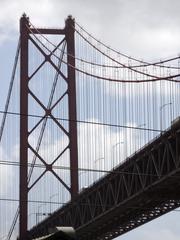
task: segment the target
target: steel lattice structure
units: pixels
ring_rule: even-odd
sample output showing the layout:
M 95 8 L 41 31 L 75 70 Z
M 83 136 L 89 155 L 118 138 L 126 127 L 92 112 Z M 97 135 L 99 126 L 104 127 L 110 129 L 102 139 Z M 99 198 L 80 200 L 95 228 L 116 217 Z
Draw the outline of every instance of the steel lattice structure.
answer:
M 61 184 L 63 184 L 70 193 L 73 199 L 78 194 L 78 173 L 77 140 L 76 117 L 76 113 L 75 72 L 73 68 L 74 64 L 74 44 L 74 31 L 71 26 L 74 24 L 74 20 L 70 16 L 66 21 L 66 25 L 64 29 L 37 29 L 30 28 L 29 19 L 24 15 L 20 21 L 20 70 L 21 68 L 20 77 L 20 112 L 21 116 L 20 121 L 20 165 L 21 163 L 20 172 L 20 239 L 23 240 L 27 239 L 28 192 L 33 188 L 46 172 L 50 172 L 58 179 Z M 47 118 L 52 119 L 54 122 L 69 139 L 69 143 L 67 147 L 60 152 L 56 159 L 50 164 L 38 154 L 38 150 L 34 149 L 29 142 L 28 139 L 33 131 L 37 128 L 39 124 Z M 29 87 L 29 83 L 31 80 L 38 72 L 47 61 L 67 83 L 67 89 L 54 105 L 46 107 L 43 103 Z M 46 53 L 31 36 L 32 33 L 37 34 L 50 34 L 63 35 L 64 37 L 62 41 L 57 45 L 60 46 L 66 41 L 68 55 L 67 60 L 69 64 L 67 68 L 67 76 L 65 76 L 52 60 L 51 57 L 56 48 L 50 53 Z M 69 148 L 70 156 L 70 163 L 72 171 L 71 172 L 71 184 L 70 189 L 67 185 L 53 170 L 53 166 L 57 159 Z M 39 158 L 46 168 L 44 172 L 30 185 L 28 185 L 28 151 L 29 149 Z M 53 115 L 52 110 L 57 107 L 57 104 L 63 99 L 65 95 L 68 95 L 69 113 L 69 131 L 66 130 L 56 119 Z M 28 129 L 28 101 L 30 95 L 38 104 L 40 108 L 44 109 L 45 114 L 29 132 Z M 34 45 L 44 57 L 44 61 L 40 65 L 36 67 L 35 71 L 29 76 L 29 42 L 33 43 Z
M 106 176 L 97 183 L 79 195 L 74 201 L 69 203 L 30 231 L 30 236 L 40 236 L 48 232 L 48 228 L 57 225 L 66 225 L 73 226 L 76 230 L 80 240 L 105 239 L 112 239 L 164 214 L 180 206 L 180 194 L 178 190 L 179 186 L 180 172 L 180 133 L 178 128 L 173 128 L 160 136 L 124 162 L 125 163 L 117 168 L 110 174 Z M 135 174 L 130 174 L 132 172 Z

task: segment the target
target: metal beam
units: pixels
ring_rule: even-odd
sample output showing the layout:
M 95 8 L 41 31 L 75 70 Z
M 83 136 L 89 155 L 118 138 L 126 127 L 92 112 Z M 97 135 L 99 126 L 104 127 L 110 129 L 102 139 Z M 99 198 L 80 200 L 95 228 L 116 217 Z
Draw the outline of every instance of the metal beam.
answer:
M 27 169 L 28 161 L 28 31 L 27 26 L 29 25 L 28 18 L 24 14 L 20 20 L 20 167 L 20 203 L 20 227 L 19 231 L 20 235 L 20 240 L 27 240 L 27 222 L 28 194 L 27 173 L 28 167 Z
M 40 34 L 55 35 L 65 35 L 65 29 L 52 29 L 46 28 L 48 29 L 42 28 L 30 28 L 30 32 L 34 34 Z
M 79 190 L 78 189 L 78 158 L 77 137 L 77 127 L 76 106 L 76 84 L 75 63 L 75 48 L 74 27 L 75 24 L 74 21 L 70 15 L 66 21 L 66 28 L 65 26 L 66 34 L 67 49 L 68 75 L 68 95 L 69 97 L 68 102 L 69 108 L 68 106 L 69 112 L 69 130 L 70 138 L 69 136 L 70 143 L 69 141 L 70 157 L 71 179 L 71 195 L 73 199 L 77 195 Z
M 160 216 L 180 206 L 180 194 L 177 190 L 180 186 L 180 134 L 179 129 L 172 128 L 155 139 L 151 143 L 135 154 L 120 166 L 116 168 L 113 172 L 107 175 L 90 188 L 80 194 L 74 201 L 67 204 L 53 215 L 29 231 L 31 236 L 41 235 L 47 232 L 48 226 L 53 224 L 73 226 L 76 230 L 77 235 L 79 240 L 112 239 L 143 224 Z

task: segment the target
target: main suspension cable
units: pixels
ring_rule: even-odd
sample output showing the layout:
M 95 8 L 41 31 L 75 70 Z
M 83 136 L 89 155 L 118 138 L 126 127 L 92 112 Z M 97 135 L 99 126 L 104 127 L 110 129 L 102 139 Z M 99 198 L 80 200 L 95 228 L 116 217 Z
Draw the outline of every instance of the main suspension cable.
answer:
M 154 66 L 163 67 L 171 68 L 170 66 L 166 66 L 160 65 L 158 64 L 161 64 L 176 60 L 180 58 L 180 56 L 175 57 L 161 61 L 156 62 L 152 63 L 147 62 L 133 57 L 129 56 L 128 55 L 118 51 L 105 44 L 96 38 L 86 30 L 79 24 L 76 21 L 75 24 L 90 37 L 96 41 L 96 42 L 101 44 L 103 46 L 117 54 L 134 61 L 144 64 L 144 65 L 133 66 L 136 67 L 141 67 L 152 66 L 150 65 Z M 178 67 L 177 69 L 179 69 Z
M 73 65 L 70 64 L 63 60 L 61 61 L 65 64 L 69 66 L 79 72 L 88 76 L 95 78 L 112 82 L 127 83 L 135 83 L 152 82 L 161 81 L 161 80 L 165 81 L 176 82 L 180 82 L 180 80 L 176 80 L 172 78 L 176 78 L 180 76 L 180 74 L 173 75 L 169 76 L 161 77 L 154 76 L 147 73 L 144 73 L 135 69 L 132 69 L 132 68 L 121 63 L 120 63 L 114 59 L 110 59 L 113 61 L 128 69 L 132 71 L 143 75 L 148 77 L 152 77 L 151 79 L 135 80 L 127 80 L 115 79 L 107 77 L 99 76 L 85 71 L 73 66 Z M 60 58 L 48 48 L 45 44 L 41 42 L 39 38 L 29 29 L 38 42 L 51 54 L 58 59 Z M 110 57 L 101 51 L 93 45 L 97 50 L 105 56 Z M 92 45 L 90 42 L 89 43 Z
M 153 63 L 143 62 L 142 60 L 143 65 L 131 65 L 131 68 L 136 68 L 152 66 L 157 66 L 161 68 L 176 69 L 176 70 L 180 69 L 179 67 L 171 66 L 158 65 L 158 64 L 162 64 L 168 62 L 176 60 L 180 58 L 180 56 L 178 57 L 176 57 L 162 61 L 157 62 Z M 116 68 L 114 69 L 124 68 L 124 66 L 118 66 L 112 65 L 100 64 L 88 61 L 84 59 L 80 58 L 77 57 L 73 55 L 66 52 L 63 53 L 65 54 L 72 57 L 77 60 L 83 63 L 89 64 L 95 66 L 109 68 Z M 43 38 L 50 44 L 54 47 L 56 47 L 57 46 L 53 43 L 46 37 L 42 34 L 41 33 L 31 22 L 30 24 L 37 32 Z M 32 34 L 31 28 L 28 27 L 30 26 L 27 26 L 28 28 L 31 32 Z M 56 48 L 60 51 L 63 51 L 59 48 Z M 129 57 L 127 57 L 131 60 L 134 60 Z M 107 48 L 110 49 L 111 51 L 111 48 Z M 96 41 L 98 41 L 97 39 Z
M 9 86 L 7 97 L 5 105 L 4 112 L 1 124 L 0 131 L 0 143 L 2 139 L 2 138 L 5 125 L 7 114 L 7 113 L 9 106 L 11 96 L 14 82 L 15 78 L 15 77 L 18 61 L 20 49 L 20 40 L 18 40 L 18 43 L 16 52 L 14 62 L 12 73 L 12 74 Z
M 19 216 L 19 205 L 18 207 L 15 214 L 13 221 L 7 236 L 6 240 L 10 240 L 15 227 Z

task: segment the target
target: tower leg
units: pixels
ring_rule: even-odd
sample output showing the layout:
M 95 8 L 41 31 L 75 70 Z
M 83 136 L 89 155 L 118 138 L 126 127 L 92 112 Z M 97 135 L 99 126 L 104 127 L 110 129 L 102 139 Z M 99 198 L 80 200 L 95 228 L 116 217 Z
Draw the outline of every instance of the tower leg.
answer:
M 66 21 L 66 33 L 67 49 L 68 75 L 68 81 L 69 113 L 69 142 L 70 154 L 71 184 L 71 196 L 72 198 L 76 196 L 78 192 L 78 157 L 77 136 L 77 127 L 76 106 L 76 84 L 75 63 L 75 45 L 74 28 L 75 24 L 74 23 L 74 18 L 73 20 L 71 16 L 69 16 Z
M 27 175 L 28 167 L 27 169 L 28 161 L 28 27 L 27 29 L 28 23 L 28 18 L 24 15 L 23 15 L 20 21 L 20 42 L 21 46 L 20 57 L 20 188 L 19 192 L 20 196 L 20 214 L 19 218 L 20 224 L 20 228 L 19 232 L 20 236 L 20 240 L 27 240 L 27 223 L 28 201 L 28 190 Z

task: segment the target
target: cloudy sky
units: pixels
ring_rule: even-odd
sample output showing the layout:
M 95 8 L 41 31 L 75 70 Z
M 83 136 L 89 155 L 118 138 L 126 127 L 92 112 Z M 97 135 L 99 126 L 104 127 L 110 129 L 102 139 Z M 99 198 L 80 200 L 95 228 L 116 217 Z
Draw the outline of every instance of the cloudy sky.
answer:
M 148 60 L 156 60 L 174 56 L 180 54 L 180 17 L 179 13 L 180 5 L 180 0 L 100 0 L 29 0 L 0 0 L 1 5 L 0 24 L 0 54 L 1 58 L 0 65 L 0 69 L 1 73 L 0 78 L 1 82 L 0 95 L 0 108 L 2 109 L 4 103 L 13 62 L 18 36 L 19 19 L 24 11 L 29 16 L 32 23 L 37 26 L 48 27 L 64 27 L 64 21 L 68 14 L 75 16 L 76 21 L 99 39 L 116 49 L 129 55 Z M 180 215 L 180 212 L 173 212 L 165 216 L 160 218 L 121 237 L 120 240 L 137 240 L 152 239 L 157 240 L 161 239 L 166 240 L 175 240 L 179 239 L 180 229 L 178 224 Z

